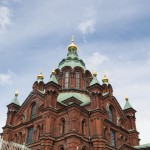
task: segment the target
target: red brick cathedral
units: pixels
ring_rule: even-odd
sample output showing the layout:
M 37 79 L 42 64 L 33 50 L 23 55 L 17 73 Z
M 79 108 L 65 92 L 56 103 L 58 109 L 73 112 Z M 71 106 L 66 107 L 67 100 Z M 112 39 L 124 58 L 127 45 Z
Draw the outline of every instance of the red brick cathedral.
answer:
M 20 144 L 25 143 L 27 147 L 31 148 L 34 150 L 125 150 L 146 149 L 150 149 L 146 146 L 139 146 L 139 133 L 136 128 L 136 119 L 135 115 L 136 111 L 130 104 L 128 98 L 125 97 L 126 101 L 124 109 L 122 109 L 117 100 L 113 95 L 113 89 L 106 76 L 103 77 L 102 84 L 98 81 L 96 71 L 92 74 L 86 67 L 83 61 L 78 56 L 77 51 L 77 47 L 72 39 L 72 43 L 68 47 L 68 52 L 67 57 L 60 62 L 57 69 L 53 70 L 49 80 L 47 83 L 43 83 L 43 78 L 42 72 L 38 75 L 37 80 L 33 85 L 33 89 L 22 105 L 19 105 L 18 97 L 18 93 L 15 94 L 15 98 L 13 100 L 8 106 L 7 119 L 6 124 L 3 128 L 3 136 L 4 140 Z

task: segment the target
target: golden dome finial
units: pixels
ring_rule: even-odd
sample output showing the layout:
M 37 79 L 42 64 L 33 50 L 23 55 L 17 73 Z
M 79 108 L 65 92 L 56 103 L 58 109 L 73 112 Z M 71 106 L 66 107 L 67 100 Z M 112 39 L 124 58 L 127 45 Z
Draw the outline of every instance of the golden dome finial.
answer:
M 67 49 L 70 50 L 71 49 L 75 49 L 73 50 L 77 51 L 77 47 L 74 43 L 74 36 L 72 34 L 72 42 L 68 47 Z
M 56 73 L 56 72 L 54 68 L 54 67 L 53 65 L 52 74 L 55 75 Z
M 16 90 L 15 95 L 16 98 L 19 94 L 18 90 Z
M 105 74 L 104 77 L 102 79 L 103 83 L 108 82 L 108 79 Z
M 43 80 L 44 77 L 42 73 L 42 69 L 41 68 L 40 73 L 37 77 L 37 80 Z
M 97 73 L 95 68 L 94 66 L 93 76 L 96 77 L 97 75 Z
M 129 100 L 128 96 L 125 96 L 125 100 L 128 101 Z

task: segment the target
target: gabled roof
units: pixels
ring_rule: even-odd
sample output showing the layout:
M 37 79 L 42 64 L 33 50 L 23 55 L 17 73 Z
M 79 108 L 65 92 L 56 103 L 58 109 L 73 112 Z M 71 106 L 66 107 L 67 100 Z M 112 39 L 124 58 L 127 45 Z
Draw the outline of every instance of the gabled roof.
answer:
M 16 113 L 18 114 L 22 112 L 27 108 L 30 103 L 32 103 L 32 100 L 38 98 L 38 100 L 42 101 L 43 102 L 44 102 L 43 95 L 42 93 L 41 95 L 41 92 L 37 90 L 38 91 L 34 92 L 32 91 L 25 100 L 21 106 L 18 112 Z
M 105 97 L 110 96 L 109 92 L 108 94 L 107 92 L 105 96 L 103 96 L 103 104 L 106 103 L 107 105 L 106 104 L 106 109 L 108 109 L 109 105 L 111 105 L 117 109 L 115 110 L 119 113 L 117 114 L 120 114 L 120 118 L 121 116 L 123 120 L 125 117 L 125 116 L 124 112 L 123 112 L 121 107 L 119 103 L 115 97 L 113 96 L 109 97 L 111 98 L 107 98 Z

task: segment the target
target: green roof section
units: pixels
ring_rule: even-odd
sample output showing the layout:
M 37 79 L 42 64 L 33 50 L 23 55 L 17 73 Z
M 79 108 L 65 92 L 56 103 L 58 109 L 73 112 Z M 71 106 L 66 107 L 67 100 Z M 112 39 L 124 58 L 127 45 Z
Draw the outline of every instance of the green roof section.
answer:
M 72 97 L 76 98 L 77 100 L 81 101 L 81 106 L 83 106 L 89 103 L 90 103 L 90 97 L 87 95 L 75 92 L 69 92 L 65 93 L 60 93 L 57 98 L 57 101 L 63 104 L 65 104 L 62 102 Z
M 97 76 L 93 76 L 93 78 L 90 84 L 90 86 L 94 85 L 95 84 L 100 84 L 97 78 Z
M 141 145 L 137 146 L 135 146 L 133 147 L 137 149 L 146 148 L 150 148 L 150 143 Z
M 60 70 L 64 67 L 68 66 L 72 68 L 72 69 L 76 67 L 81 67 L 85 72 L 86 68 L 84 62 L 80 59 L 78 57 L 77 50 L 77 46 L 72 43 L 73 44 L 69 45 L 68 49 L 68 53 L 66 58 L 65 58 L 60 62 L 58 67 Z
M 129 98 L 125 98 L 126 102 L 123 110 L 130 109 L 128 108 L 132 108 L 132 107 L 128 99 Z
M 58 82 L 54 74 L 52 74 L 50 78 L 49 82 L 53 82 L 57 84 L 58 84 Z
M 16 91 L 15 96 L 11 103 L 13 103 L 19 106 L 20 106 L 18 98 L 18 91 Z
M 60 70 L 65 67 L 68 66 L 72 68 L 72 69 L 76 67 L 81 67 L 85 72 L 86 68 L 84 64 L 83 64 L 82 60 L 75 59 L 67 60 L 69 59 L 65 59 L 61 61 L 58 67 Z

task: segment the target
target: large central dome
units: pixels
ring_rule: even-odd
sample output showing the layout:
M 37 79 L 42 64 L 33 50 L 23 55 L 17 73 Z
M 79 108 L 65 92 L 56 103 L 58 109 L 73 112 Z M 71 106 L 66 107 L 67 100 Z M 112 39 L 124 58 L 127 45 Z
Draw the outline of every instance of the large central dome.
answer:
M 85 65 L 83 61 L 84 60 L 79 59 L 78 56 L 77 51 L 77 47 L 74 43 L 74 41 L 72 38 L 72 42 L 68 47 L 68 51 L 67 58 L 63 59 L 59 64 L 58 68 L 61 70 L 63 68 L 67 66 L 70 66 L 72 69 L 76 67 L 81 67 L 85 72 L 86 68 Z

